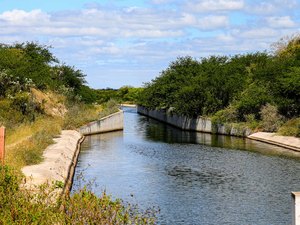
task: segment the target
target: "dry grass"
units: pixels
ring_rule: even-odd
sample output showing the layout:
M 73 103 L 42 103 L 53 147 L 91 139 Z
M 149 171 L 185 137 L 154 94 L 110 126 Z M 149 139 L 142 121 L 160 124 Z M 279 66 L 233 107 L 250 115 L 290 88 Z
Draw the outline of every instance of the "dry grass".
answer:
M 27 124 L 23 124 L 13 130 L 8 130 L 7 135 L 7 140 L 6 155 L 5 159 L 7 164 L 14 167 L 14 168 L 19 169 L 24 166 L 38 163 L 42 161 L 42 157 L 43 151 L 48 145 L 52 143 L 52 138 L 60 133 L 62 123 L 62 119 L 57 117 L 41 117 L 33 123 Z
M 76 104 L 74 105 L 68 109 L 68 111 L 65 115 L 62 127 L 64 129 L 76 129 L 85 124 L 95 120 L 99 119 L 99 114 L 102 110 L 102 106 L 98 106 L 81 104 Z
M 53 137 L 59 135 L 62 129 L 75 129 L 89 122 L 99 118 L 99 112 L 103 109 L 99 106 L 91 106 L 75 104 L 70 108 L 63 118 L 59 116 L 54 117 L 45 115 L 38 117 L 33 123 L 24 123 L 13 129 L 7 129 L 6 140 L 6 156 L 5 158 L 6 164 L 18 169 L 18 170 L 25 166 L 40 163 L 43 159 L 43 152 L 47 146 L 53 143 Z
M 65 106 L 66 100 L 67 102 L 66 97 L 50 91 L 46 92 L 43 92 L 34 88 L 31 88 L 31 93 L 34 99 L 34 101 L 38 103 L 46 115 L 53 116 L 58 116 L 63 117 L 67 111 L 66 107 Z

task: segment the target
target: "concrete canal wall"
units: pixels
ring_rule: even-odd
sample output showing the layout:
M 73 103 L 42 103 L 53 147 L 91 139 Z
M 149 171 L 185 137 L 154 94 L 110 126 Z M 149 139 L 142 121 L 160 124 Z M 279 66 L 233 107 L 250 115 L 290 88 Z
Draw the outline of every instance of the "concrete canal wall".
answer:
M 124 118 L 123 111 L 120 110 L 119 112 L 115 113 L 100 119 L 100 120 L 92 122 L 84 126 L 80 127 L 79 132 L 83 135 L 90 135 L 95 134 L 108 132 L 120 130 L 123 130 L 124 127 L 123 122 Z
M 211 119 L 203 117 L 193 118 L 189 118 L 185 116 L 180 116 L 167 111 L 168 110 L 152 110 L 142 106 L 137 106 L 137 112 L 140 114 L 145 115 L 158 120 L 174 126 L 184 130 L 187 130 L 203 132 L 220 134 L 236 136 L 241 136 L 245 137 L 251 134 L 253 132 L 249 129 L 245 128 L 239 128 L 227 125 L 219 124 L 213 124 Z
M 300 152 L 300 138 L 289 136 L 282 136 L 275 133 L 263 132 L 258 132 L 251 135 L 247 137 L 254 140 L 263 142 L 282 147 L 293 150 L 299 152 Z
M 84 139 L 84 135 L 88 135 L 119 130 L 123 130 L 123 110 L 103 118 L 97 121 L 93 122 L 81 127 L 79 131 L 71 130 L 63 130 L 60 136 L 53 139 L 55 143 L 46 148 L 43 154 L 44 159 L 42 163 L 22 168 L 22 171 L 25 177 L 23 187 L 30 190 L 37 190 L 40 185 L 47 183 L 51 185 L 55 183 L 64 184 L 63 187 L 57 189 L 56 191 L 58 195 L 69 191 L 71 187 L 79 153 L 80 151 L 80 144 Z
M 39 185 L 46 183 L 51 184 L 59 182 L 65 186 L 58 190 L 59 194 L 63 192 L 69 191 L 72 181 L 75 167 L 77 162 L 77 158 L 80 150 L 80 144 L 83 140 L 82 136 L 79 132 L 72 130 L 63 130 L 60 136 L 53 139 L 55 143 L 51 145 L 46 148 L 43 154 L 44 161 L 40 164 L 23 167 L 22 171 L 25 176 L 25 180 L 24 187 L 30 190 L 36 190 Z

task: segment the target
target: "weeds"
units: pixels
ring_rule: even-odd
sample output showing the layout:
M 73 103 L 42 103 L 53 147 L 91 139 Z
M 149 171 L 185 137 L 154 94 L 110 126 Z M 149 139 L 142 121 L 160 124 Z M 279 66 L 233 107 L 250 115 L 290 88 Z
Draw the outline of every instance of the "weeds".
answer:
M 263 105 L 260 111 L 261 119 L 261 126 L 264 132 L 265 131 L 270 132 L 274 132 L 278 130 L 278 129 L 282 124 L 283 118 L 278 112 L 278 111 L 277 107 L 268 103 L 264 106 Z
M 79 104 L 74 104 L 65 115 L 65 117 L 40 116 L 33 122 L 24 123 L 13 129 L 7 129 L 6 145 L 7 143 L 6 163 L 11 166 L 17 169 L 20 169 L 25 166 L 40 163 L 43 159 L 43 152 L 47 146 L 53 143 L 53 137 L 59 135 L 62 129 L 75 129 L 84 124 L 99 118 L 99 112 L 102 108 L 96 106 Z
M 75 129 L 89 122 L 99 119 L 99 111 L 101 111 L 101 106 L 88 105 L 81 103 L 79 103 L 69 107 L 68 112 L 66 113 L 62 127 L 64 129 Z
M 118 112 L 119 108 L 118 102 L 115 100 L 112 99 L 110 100 L 104 104 L 103 110 L 99 113 L 99 118 L 102 118 L 111 114 Z
M 114 200 L 104 192 L 99 198 L 86 188 L 80 190 L 71 195 L 66 196 L 50 203 L 49 199 L 56 194 L 57 188 L 55 185 L 45 184 L 39 187 L 38 191 L 34 193 L 19 188 L 20 177 L 10 167 L 0 167 L 0 224 L 103 224 L 107 225 L 130 224 L 155 224 L 154 212 L 150 211 L 141 212 L 135 207 L 124 204 L 120 199 Z
M 282 125 L 278 131 L 279 134 L 286 136 L 293 136 L 300 137 L 300 118 L 296 118 L 289 120 L 284 124 Z

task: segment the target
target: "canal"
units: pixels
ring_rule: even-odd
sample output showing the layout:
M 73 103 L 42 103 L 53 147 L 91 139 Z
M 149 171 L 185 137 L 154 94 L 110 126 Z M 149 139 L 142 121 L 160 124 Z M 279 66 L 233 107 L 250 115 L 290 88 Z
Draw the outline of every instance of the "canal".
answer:
M 189 224 L 193 225 L 232 224 L 246 225 L 250 224 L 263 225 L 277 225 L 291 224 L 292 210 L 291 191 L 300 191 L 300 165 L 299 156 L 284 149 L 255 141 L 233 137 L 183 131 L 143 116 L 137 114 L 134 108 L 124 108 L 125 127 L 123 131 L 87 136 L 81 147 L 81 151 L 76 169 L 73 190 L 80 188 L 85 184 L 90 183 L 93 191 L 100 195 L 104 190 L 116 198 L 120 198 L 132 204 L 138 204 L 140 208 L 144 209 L 154 206 L 160 209 L 158 224 Z

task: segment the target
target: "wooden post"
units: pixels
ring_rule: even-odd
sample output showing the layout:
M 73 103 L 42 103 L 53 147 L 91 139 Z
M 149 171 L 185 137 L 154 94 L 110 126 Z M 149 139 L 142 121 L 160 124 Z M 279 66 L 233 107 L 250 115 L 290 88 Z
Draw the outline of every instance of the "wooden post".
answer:
M 5 127 L 0 127 L 0 161 L 2 165 L 4 165 L 5 151 Z

